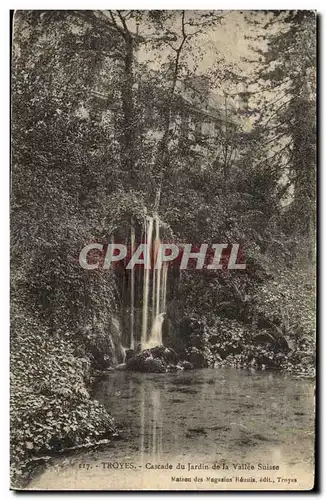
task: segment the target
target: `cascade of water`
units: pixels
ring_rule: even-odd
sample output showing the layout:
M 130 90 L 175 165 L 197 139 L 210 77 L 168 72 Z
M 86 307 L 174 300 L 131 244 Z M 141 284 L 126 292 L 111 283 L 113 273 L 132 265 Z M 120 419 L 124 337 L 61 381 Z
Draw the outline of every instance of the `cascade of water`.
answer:
M 130 324 L 130 349 L 134 349 L 135 345 L 134 336 L 134 311 L 135 299 L 134 295 L 135 291 L 135 274 L 134 266 L 131 270 L 131 303 Z M 131 255 L 133 255 L 135 250 L 135 230 L 133 224 L 131 226 Z
M 147 336 L 148 314 L 148 307 L 149 289 L 149 285 L 150 269 L 145 265 L 144 273 L 143 294 L 142 322 L 141 343 L 141 348 L 143 349 L 147 342 Z M 153 227 L 153 217 L 148 217 L 145 223 L 145 243 L 147 243 L 147 250 L 146 248 L 147 256 L 145 255 L 143 256 L 146 263 L 148 256 L 151 256 L 152 239 Z
M 160 269 L 156 270 L 154 268 L 153 272 L 153 276 L 154 276 L 156 272 L 157 279 L 156 277 L 156 301 L 155 316 L 157 317 L 160 313 L 160 291 L 161 275 L 161 271 Z M 157 215 L 155 218 L 155 220 L 156 240 L 155 240 L 157 252 L 160 244 L 159 229 L 159 219 Z M 154 321 L 155 323 L 155 318 Z
M 122 344 L 122 336 L 121 327 L 119 319 L 115 316 L 112 316 L 111 320 L 112 324 L 111 335 L 112 333 L 112 341 L 111 343 L 118 361 L 120 363 L 124 363 L 126 358 L 126 348 Z
M 125 363 L 126 359 L 126 348 L 122 346 L 121 345 L 121 350 L 122 358 L 121 363 Z
M 147 217 L 145 222 L 144 235 L 144 242 L 147 243 L 147 251 L 149 256 L 152 257 L 152 247 L 154 250 L 154 260 L 151 259 L 151 269 L 148 269 L 146 265 L 144 267 L 143 290 L 142 323 L 141 334 L 141 350 L 162 344 L 162 325 L 164 318 L 166 303 L 167 275 L 168 268 L 165 264 L 159 269 L 155 269 L 154 262 L 155 264 L 160 244 L 159 219 L 157 215 L 154 217 Z M 132 283 L 131 288 L 131 308 L 134 309 L 134 278 L 132 271 L 131 279 Z M 131 333 L 131 342 L 134 341 L 134 327 L 132 324 Z M 132 252 L 135 243 L 133 231 L 131 238 L 132 244 Z M 150 316 L 152 326 L 148 336 L 148 326 Z M 152 276 L 151 297 L 149 305 L 150 291 L 150 276 Z M 144 255 L 145 263 L 148 258 Z M 132 313 L 132 322 L 134 319 L 134 314 Z
M 149 339 L 147 343 L 147 348 L 154 347 L 160 345 L 162 345 L 162 326 L 164 319 L 165 312 L 162 313 L 159 313 L 155 318 L 154 322 L 152 326 Z
M 167 280 L 168 266 L 166 263 L 163 267 L 162 265 L 162 272 L 163 276 L 162 280 L 163 284 L 162 286 L 161 309 L 163 311 L 165 311 L 166 307 L 166 302 L 167 284 Z
M 155 319 L 156 301 L 156 273 L 155 269 L 153 269 L 152 276 L 152 324 L 153 324 Z M 155 238 L 154 245 L 154 263 L 156 259 L 157 249 L 157 242 Z

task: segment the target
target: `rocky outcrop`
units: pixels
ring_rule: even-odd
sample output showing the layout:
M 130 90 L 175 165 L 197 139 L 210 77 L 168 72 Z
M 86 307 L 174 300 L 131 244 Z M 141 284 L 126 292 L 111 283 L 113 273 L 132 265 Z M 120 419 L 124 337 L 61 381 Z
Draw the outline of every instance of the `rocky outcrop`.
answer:
M 204 352 L 195 347 L 190 348 L 192 349 L 187 350 L 186 354 L 189 362 L 195 367 L 193 368 L 205 368 L 209 366 L 209 364 L 206 358 L 205 357 Z
M 134 350 L 130 348 L 131 349 L 126 349 L 125 352 L 125 362 L 126 362 L 130 359 L 135 355 L 135 351 Z
M 126 363 L 121 363 L 117 365 L 114 369 L 114 370 L 121 371 L 126 370 Z
M 178 362 L 178 357 L 174 350 L 163 346 L 158 346 L 153 348 L 144 350 L 138 354 L 129 359 L 126 364 L 126 369 L 132 371 L 144 372 L 151 373 L 164 373 L 169 371 L 173 371 L 176 366 Z
M 187 361 L 183 360 L 185 361 L 179 361 L 177 367 L 178 368 L 180 368 L 186 371 L 193 370 L 194 370 L 194 366 L 191 362 Z

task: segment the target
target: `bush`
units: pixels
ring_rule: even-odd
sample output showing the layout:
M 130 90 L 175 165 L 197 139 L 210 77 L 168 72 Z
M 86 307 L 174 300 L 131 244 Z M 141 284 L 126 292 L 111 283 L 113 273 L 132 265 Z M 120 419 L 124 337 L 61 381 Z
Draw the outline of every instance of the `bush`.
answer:
M 88 389 L 92 379 L 92 368 L 88 356 L 78 357 L 78 346 L 70 340 L 51 335 L 36 319 L 32 319 L 21 311 L 13 311 L 12 316 L 11 365 L 11 452 L 12 486 L 20 486 L 27 481 L 35 458 L 56 453 L 65 449 L 97 442 L 101 439 L 111 437 L 115 430 L 113 419 L 99 403 L 90 399 Z

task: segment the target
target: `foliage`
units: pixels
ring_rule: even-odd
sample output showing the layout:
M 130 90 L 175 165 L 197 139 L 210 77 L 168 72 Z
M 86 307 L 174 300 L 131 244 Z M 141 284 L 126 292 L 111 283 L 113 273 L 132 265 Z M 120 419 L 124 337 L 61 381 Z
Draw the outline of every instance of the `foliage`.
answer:
M 33 469 L 33 464 L 37 458 L 51 455 L 65 449 L 97 442 L 104 438 L 110 438 L 115 430 L 113 420 L 99 403 L 90 398 L 89 389 L 92 378 L 91 363 L 86 351 L 81 357 L 80 345 L 66 334 L 65 338 L 52 334 L 35 315 L 31 317 L 28 311 L 13 304 L 11 332 L 11 444 L 12 483 L 15 487 L 24 485 Z

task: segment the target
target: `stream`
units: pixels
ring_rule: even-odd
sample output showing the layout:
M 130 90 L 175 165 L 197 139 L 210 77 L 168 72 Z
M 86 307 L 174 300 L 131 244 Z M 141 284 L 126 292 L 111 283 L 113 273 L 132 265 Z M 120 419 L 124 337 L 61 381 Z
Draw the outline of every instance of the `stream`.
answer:
M 121 439 L 112 442 L 105 449 L 88 451 L 81 454 L 53 460 L 46 470 L 32 480 L 28 488 L 37 489 L 223 489 L 265 489 L 312 488 L 312 480 L 314 444 L 314 382 L 310 380 L 298 380 L 292 376 L 273 372 L 252 372 L 230 368 L 219 368 L 163 374 L 148 374 L 123 371 L 112 372 L 96 386 L 94 395 L 111 413 L 121 429 Z

